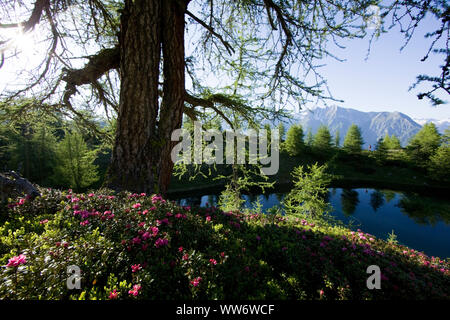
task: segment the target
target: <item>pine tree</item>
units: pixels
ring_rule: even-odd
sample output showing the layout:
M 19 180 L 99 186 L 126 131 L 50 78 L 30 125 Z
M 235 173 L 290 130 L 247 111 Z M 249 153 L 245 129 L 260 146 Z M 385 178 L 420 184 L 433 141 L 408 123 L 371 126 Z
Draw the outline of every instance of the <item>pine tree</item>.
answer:
M 337 148 L 341 147 L 340 146 L 340 132 L 338 129 L 335 134 L 334 145 Z
M 303 166 L 296 167 L 292 173 L 294 186 L 283 202 L 285 210 L 288 214 L 299 215 L 310 215 L 313 217 L 318 217 L 325 213 L 330 211 L 331 207 L 329 203 L 325 200 L 328 193 L 328 186 L 331 176 L 326 173 L 327 167 L 326 165 L 320 166 L 316 163 L 307 167 L 307 171 Z
M 55 169 L 54 179 L 56 183 L 64 185 L 77 190 L 81 190 L 91 185 L 98 180 L 98 176 L 97 167 L 94 163 L 96 155 L 96 151 L 89 150 L 88 147 L 81 134 L 77 132 L 67 132 L 63 140 L 58 143 L 57 148 L 58 164 Z
M 436 127 L 433 123 L 426 123 L 423 127 L 411 140 L 407 148 L 407 152 L 411 159 L 421 165 L 425 166 L 430 158 L 436 151 L 439 147 L 441 143 L 441 137 Z
M 281 121 L 278 126 L 279 133 L 279 137 L 280 141 L 281 142 L 285 141 L 286 129 L 283 123 Z
M 399 139 L 394 135 L 392 135 L 390 139 L 390 143 L 389 148 L 395 150 L 401 149 L 402 147 Z
M 314 137 L 312 133 L 311 128 L 309 128 L 308 131 L 306 139 L 306 144 L 307 146 L 312 147 L 312 146 L 314 142 Z
M 303 130 L 301 126 L 302 125 L 292 125 L 289 129 L 287 133 L 287 137 L 285 142 L 284 143 L 284 147 L 288 154 L 292 156 L 295 156 L 300 154 L 304 148 L 304 143 L 303 139 L 304 137 Z
M 450 180 L 450 139 L 448 139 L 450 136 L 450 131 L 448 128 L 444 133 L 442 145 L 437 148 L 435 153 L 430 157 L 430 161 L 428 169 L 429 174 L 433 179 L 440 180 Z
M 388 133 L 387 132 L 384 138 L 385 139 L 382 139 L 383 144 L 386 149 L 389 149 L 389 147 L 391 144 L 391 139 Z
M 50 124 L 43 119 L 38 119 L 36 115 L 31 115 L 27 120 L 17 124 L 17 132 L 10 127 L 10 139 L 7 151 L 12 155 L 8 164 L 9 169 L 17 170 L 25 177 L 31 181 L 39 185 L 46 186 L 50 185 L 49 177 L 52 175 L 56 159 L 55 151 L 56 139 L 53 134 Z
M 361 152 L 362 148 L 362 146 L 364 143 L 362 137 L 360 128 L 355 124 L 352 124 L 349 129 L 344 140 L 343 148 L 348 152 L 353 153 L 357 153 Z
M 376 159 L 380 162 L 383 162 L 387 157 L 388 152 L 388 148 L 386 146 L 386 137 L 389 138 L 388 134 L 384 139 L 382 138 L 378 139 L 377 143 L 375 147 L 375 155 Z
M 321 152 L 326 152 L 330 150 L 332 146 L 332 140 L 331 135 L 329 130 L 326 126 L 322 125 L 323 126 L 320 126 L 314 138 L 313 147 L 317 150 Z
M 390 138 L 388 134 L 387 133 L 383 141 L 383 142 L 386 148 L 392 150 L 401 149 L 401 144 L 399 139 L 394 135 L 393 134 Z

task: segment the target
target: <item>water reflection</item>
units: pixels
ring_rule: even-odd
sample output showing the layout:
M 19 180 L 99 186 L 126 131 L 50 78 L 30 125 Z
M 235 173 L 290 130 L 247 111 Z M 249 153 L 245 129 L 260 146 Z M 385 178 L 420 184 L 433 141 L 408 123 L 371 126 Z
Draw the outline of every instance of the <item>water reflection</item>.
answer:
M 450 204 L 447 202 L 442 200 L 425 198 L 413 193 L 406 193 L 402 195 L 402 196 L 397 205 L 403 213 L 407 215 L 417 223 L 423 225 L 431 225 L 433 226 L 442 221 L 447 224 L 450 224 Z
M 348 216 L 352 215 L 354 213 L 359 202 L 359 196 L 358 192 L 352 189 L 343 189 L 342 193 L 341 194 L 341 203 L 342 209 L 344 214 Z
M 396 195 L 395 192 L 388 190 L 382 190 L 381 192 L 384 196 L 385 201 L 388 203 L 392 200 L 395 199 Z
M 348 189 L 332 188 L 325 197 L 333 207 L 332 215 L 345 223 L 353 222 L 355 226 L 380 238 L 386 239 L 393 229 L 401 243 L 431 255 L 435 255 L 443 257 L 450 257 L 450 200 L 429 198 L 412 193 L 404 193 L 387 190 L 363 189 Z M 258 194 L 243 195 L 245 207 L 251 209 L 255 208 L 255 202 L 259 201 L 262 211 L 266 212 L 271 208 L 281 203 L 286 193 L 278 192 L 264 195 Z M 199 194 L 178 200 L 181 205 L 202 206 L 218 204 L 218 195 L 205 195 Z
M 374 190 L 370 195 L 370 204 L 374 211 L 376 212 L 384 203 L 384 197 L 383 193 L 377 190 Z

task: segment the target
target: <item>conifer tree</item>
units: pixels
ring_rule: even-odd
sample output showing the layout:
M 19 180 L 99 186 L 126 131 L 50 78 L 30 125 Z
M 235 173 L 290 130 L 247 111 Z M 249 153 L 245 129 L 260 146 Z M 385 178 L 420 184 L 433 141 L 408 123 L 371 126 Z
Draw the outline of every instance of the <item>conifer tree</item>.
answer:
M 420 131 L 411 139 L 409 144 L 407 147 L 407 152 L 411 159 L 421 165 L 425 166 L 430 158 L 436 151 L 439 147 L 441 143 L 441 136 L 438 131 L 434 123 L 426 123 Z
M 284 147 L 288 154 L 292 156 L 295 156 L 300 154 L 304 148 L 304 143 L 303 139 L 304 137 L 303 130 L 301 126 L 302 125 L 292 125 L 289 129 L 287 133 L 286 141 L 284 143 Z
M 313 147 L 317 150 L 321 152 L 326 152 L 330 150 L 332 146 L 332 138 L 329 130 L 326 126 L 322 125 L 323 126 L 320 126 L 315 136 L 314 137 Z
M 77 132 L 67 132 L 63 140 L 58 143 L 57 148 L 58 164 L 55 169 L 54 180 L 60 184 L 66 185 L 76 190 L 81 190 L 88 187 L 98 180 L 98 176 L 97 167 L 94 163 L 96 155 L 96 150 L 89 150 L 88 147 L 81 134 Z
M 362 137 L 360 128 L 355 124 L 352 124 L 348 130 L 348 131 L 344 140 L 343 149 L 350 153 L 356 153 L 361 152 L 362 148 L 362 146 L 364 143 Z

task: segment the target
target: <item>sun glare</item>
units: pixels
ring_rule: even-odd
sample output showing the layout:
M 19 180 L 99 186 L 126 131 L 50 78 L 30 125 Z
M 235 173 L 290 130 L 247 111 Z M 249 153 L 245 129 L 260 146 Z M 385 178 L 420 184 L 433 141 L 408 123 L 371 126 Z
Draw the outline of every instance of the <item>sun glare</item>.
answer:
M 21 31 L 18 31 L 14 37 L 12 42 L 14 47 L 22 53 L 26 55 L 30 54 L 34 51 L 35 47 L 35 41 L 31 33 L 24 33 L 20 30 Z

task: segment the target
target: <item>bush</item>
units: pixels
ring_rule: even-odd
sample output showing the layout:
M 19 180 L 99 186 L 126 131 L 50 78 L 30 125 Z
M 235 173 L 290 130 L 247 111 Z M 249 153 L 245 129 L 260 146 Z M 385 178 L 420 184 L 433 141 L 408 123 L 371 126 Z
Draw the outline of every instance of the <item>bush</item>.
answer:
M 450 298 L 450 263 L 437 258 L 432 258 L 408 248 L 383 241 L 361 231 L 353 232 L 343 227 L 316 224 L 313 220 L 279 216 L 271 217 L 260 214 L 221 211 L 214 207 L 199 208 L 183 207 L 156 196 L 122 193 L 113 195 L 104 191 L 87 194 L 75 194 L 70 191 L 43 190 L 43 195 L 32 201 L 25 198 L 10 200 L 6 214 L 6 220 L 0 228 L 0 261 L 1 269 L 0 298 L 5 299 L 262 299 L 400 299 Z M 382 290 L 367 290 L 367 266 L 377 264 L 382 270 Z M 77 265 L 81 271 L 81 289 L 68 290 L 67 284 L 67 267 Z

